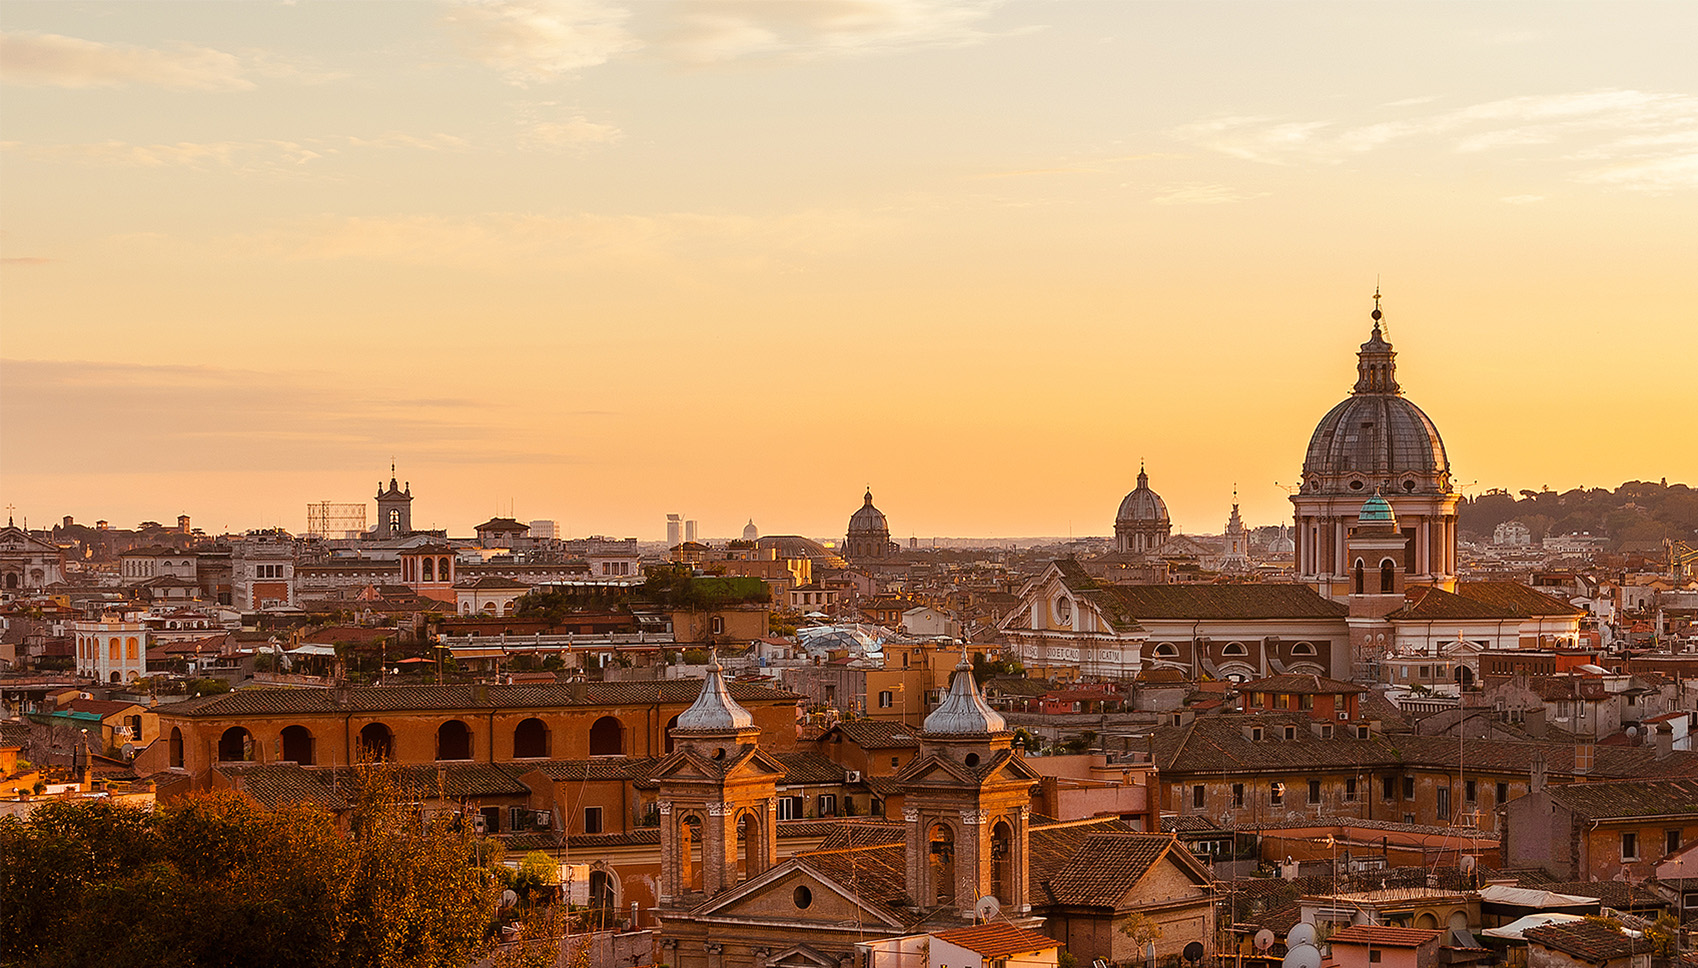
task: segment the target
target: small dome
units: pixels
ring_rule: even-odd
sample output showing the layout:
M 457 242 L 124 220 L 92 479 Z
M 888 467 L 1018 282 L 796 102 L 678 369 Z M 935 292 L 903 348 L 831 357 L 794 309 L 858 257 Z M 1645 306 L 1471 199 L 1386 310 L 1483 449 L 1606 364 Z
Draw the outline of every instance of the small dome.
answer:
M 888 524 L 884 514 L 873 505 L 873 497 L 869 489 L 865 494 L 863 506 L 854 513 L 849 520 L 848 531 L 850 535 L 869 533 L 877 533 L 888 534 Z
M 935 735 L 979 735 L 1003 731 L 1007 728 L 1004 718 L 986 704 L 979 692 L 971 670 L 971 665 L 964 659 L 957 667 L 948 691 L 939 706 L 924 720 L 922 732 Z
M 1171 521 L 1164 500 L 1148 487 L 1148 474 L 1141 469 L 1137 479 L 1137 487 L 1124 498 L 1120 505 L 1116 519 L 1117 523 L 1148 522 L 1167 524 Z
M 742 538 L 746 541 L 756 541 L 759 537 L 759 533 L 757 528 L 751 518 L 743 530 Z
M 1388 525 L 1395 526 L 1396 518 L 1392 507 L 1380 494 L 1376 493 L 1363 504 L 1358 517 L 1359 522 L 1365 524 Z
M 702 691 L 690 708 L 678 716 L 675 729 L 687 731 L 729 731 L 754 728 L 754 716 L 731 697 L 722 676 L 722 668 L 715 654 L 711 659 Z

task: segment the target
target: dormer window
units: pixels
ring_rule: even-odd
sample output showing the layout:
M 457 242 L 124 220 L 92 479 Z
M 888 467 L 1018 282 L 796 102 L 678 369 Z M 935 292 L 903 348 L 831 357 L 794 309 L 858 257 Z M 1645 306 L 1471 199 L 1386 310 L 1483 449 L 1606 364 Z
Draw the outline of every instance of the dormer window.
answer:
M 1257 742 L 1262 741 L 1264 737 L 1264 731 L 1262 727 L 1251 727 L 1251 740 Z
M 1285 740 L 1292 740 L 1296 738 L 1296 727 L 1290 725 L 1283 727 L 1283 735 Z

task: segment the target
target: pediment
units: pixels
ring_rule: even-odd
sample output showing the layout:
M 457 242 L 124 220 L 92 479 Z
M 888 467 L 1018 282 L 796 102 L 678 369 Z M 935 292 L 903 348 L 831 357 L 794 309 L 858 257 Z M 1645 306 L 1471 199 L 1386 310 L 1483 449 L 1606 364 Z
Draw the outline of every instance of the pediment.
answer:
M 877 923 L 901 930 L 905 925 L 890 912 L 868 903 L 846 887 L 807 866 L 804 858 L 790 858 L 753 879 L 709 900 L 690 914 L 693 919 L 708 921 L 722 918 L 767 923 Z M 795 906 L 798 887 L 810 891 L 810 903 L 805 910 Z
M 754 778 L 782 778 L 787 772 L 783 764 L 770 755 L 753 746 L 741 748 L 723 760 L 716 760 L 693 749 L 679 749 L 658 763 L 651 775 L 652 779 L 698 780 L 727 781 Z
M 771 955 L 765 960 L 769 968 L 837 968 L 839 960 L 821 953 L 810 946 L 798 944 Z

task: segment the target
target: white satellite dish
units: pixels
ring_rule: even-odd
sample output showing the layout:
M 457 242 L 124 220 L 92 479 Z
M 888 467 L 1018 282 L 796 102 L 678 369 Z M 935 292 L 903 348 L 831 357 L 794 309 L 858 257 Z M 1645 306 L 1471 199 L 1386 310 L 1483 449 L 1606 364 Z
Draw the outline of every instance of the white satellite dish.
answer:
M 1254 947 L 1259 951 L 1267 951 L 1273 944 L 1276 936 L 1270 929 L 1264 928 L 1257 932 L 1253 939 Z
M 1320 968 L 1322 961 L 1320 950 L 1311 944 L 1303 943 L 1291 948 L 1282 962 L 1282 968 Z
M 503 891 L 501 901 L 502 907 L 510 907 L 516 904 L 518 900 L 518 895 L 513 890 L 509 889 Z
M 1301 945 L 1312 944 L 1316 937 L 1315 925 L 1308 922 L 1298 922 L 1288 932 L 1285 939 L 1288 948 L 1294 948 Z
M 1000 903 L 996 897 L 988 895 L 980 898 L 975 905 L 975 917 L 982 921 L 987 921 L 995 918 L 1000 912 Z

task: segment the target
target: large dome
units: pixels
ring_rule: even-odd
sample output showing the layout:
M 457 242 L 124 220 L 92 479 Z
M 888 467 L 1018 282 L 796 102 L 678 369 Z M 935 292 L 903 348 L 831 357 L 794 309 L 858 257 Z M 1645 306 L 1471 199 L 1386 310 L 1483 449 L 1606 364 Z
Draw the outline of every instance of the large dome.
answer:
M 1439 432 L 1431 419 L 1417 405 L 1403 397 L 1395 378 L 1395 353 L 1382 336 L 1377 308 L 1372 336 L 1359 350 L 1359 378 L 1351 396 L 1332 408 L 1318 424 L 1309 443 L 1303 467 L 1304 491 L 1318 493 L 1372 493 L 1377 486 L 1389 493 L 1448 493 L 1450 468 Z
M 878 533 L 888 535 L 889 531 L 886 516 L 873 505 L 873 497 L 869 489 L 865 494 L 863 507 L 854 512 L 849 521 L 848 530 L 849 535 Z
M 1148 487 L 1148 474 L 1141 468 L 1137 481 L 1137 487 L 1125 496 L 1119 507 L 1116 519 L 1116 523 L 1151 523 L 1168 524 L 1170 520 L 1168 510 L 1162 498 Z

